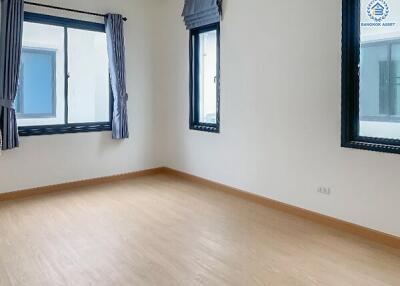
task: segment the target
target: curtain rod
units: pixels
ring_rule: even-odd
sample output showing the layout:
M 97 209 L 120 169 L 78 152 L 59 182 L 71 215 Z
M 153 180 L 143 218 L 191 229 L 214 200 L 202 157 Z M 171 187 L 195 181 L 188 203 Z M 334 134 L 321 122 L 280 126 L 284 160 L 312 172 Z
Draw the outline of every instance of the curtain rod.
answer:
M 53 9 L 66 11 L 78 13 L 83 14 L 91 15 L 100 17 L 104 17 L 107 15 L 97 13 L 84 11 L 80 10 L 66 8 L 55 6 L 50 5 L 42 4 L 26 1 L 24 1 L 25 4 L 35 6 L 43 7 Z M 125 17 L 122 18 L 124 19 L 122 20 L 127 21 L 127 18 Z

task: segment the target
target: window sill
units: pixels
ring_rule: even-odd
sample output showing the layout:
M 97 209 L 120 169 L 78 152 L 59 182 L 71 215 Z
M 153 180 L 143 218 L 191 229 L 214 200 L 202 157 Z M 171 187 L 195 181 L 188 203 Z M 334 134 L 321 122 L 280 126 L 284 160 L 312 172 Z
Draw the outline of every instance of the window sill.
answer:
M 207 132 L 212 133 L 216 133 L 216 134 L 220 133 L 220 131 L 219 126 L 215 125 L 199 124 L 192 124 L 190 127 L 191 130 Z
M 347 148 L 363 150 L 379 152 L 383 153 L 400 154 L 400 145 L 396 145 L 381 143 L 373 143 L 361 141 L 351 141 L 347 142 L 343 142 L 341 147 Z
M 55 125 L 41 126 L 34 126 L 20 127 L 18 128 L 19 136 L 23 137 L 30 136 L 53 135 L 61 134 L 82 133 L 94 132 L 111 131 L 111 123 L 83 123 L 81 124 Z

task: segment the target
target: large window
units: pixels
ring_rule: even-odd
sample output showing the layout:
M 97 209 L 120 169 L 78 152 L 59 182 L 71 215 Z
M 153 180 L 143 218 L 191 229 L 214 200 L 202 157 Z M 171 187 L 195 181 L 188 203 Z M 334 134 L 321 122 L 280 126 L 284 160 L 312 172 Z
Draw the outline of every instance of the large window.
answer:
M 212 25 L 191 30 L 191 88 L 190 101 L 191 105 L 190 112 L 190 128 L 196 130 L 212 132 L 218 133 L 220 128 L 219 123 L 219 38 L 219 24 Z
M 400 1 L 396 0 L 343 0 L 343 5 L 342 90 L 342 145 L 346 147 L 365 149 L 379 151 L 400 153 Z
M 106 36 L 104 24 L 81 21 L 50 16 L 31 13 L 25 13 L 19 85 L 15 105 L 20 135 L 35 135 L 82 132 L 111 130 L 111 103 Z

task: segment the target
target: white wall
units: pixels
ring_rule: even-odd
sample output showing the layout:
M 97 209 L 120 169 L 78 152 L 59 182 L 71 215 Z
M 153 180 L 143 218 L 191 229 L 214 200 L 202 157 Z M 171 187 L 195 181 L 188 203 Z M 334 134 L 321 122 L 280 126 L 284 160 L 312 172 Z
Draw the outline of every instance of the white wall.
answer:
M 341 92 L 341 0 L 307 0 L 303 1 L 287 0 L 274 1 L 256 0 L 226 0 L 221 28 L 221 134 L 217 135 L 193 131 L 188 129 L 188 35 L 181 18 L 182 0 L 164 0 L 162 47 L 159 57 L 164 63 L 158 75 L 159 80 L 157 87 L 162 97 L 158 107 L 158 120 L 164 122 L 163 164 L 187 172 L 277 200 L 395 235 L 400 235 L 400 175 L 400 156 L 340 148 Z M 322 195 L 316 192 L 319 185 L 333 188 L 331 196 Z
M 4 152 L 0 158 L 0 193 L 41 186 L 135 171 L 159 166 L 156 154 L 155 138 L 154 113 L 155 92 L 153 82 L 155 68 L 154 59 L 155 52 L 156 26 L 152 18 L 157 18 L 158 8 L 157 1 L 139 0 L 82 0 L 42 0 L 43 3 L 104 13 L 109 12 L 121 13 L 130 19 L 125 25 L 127 72 L 127 87 L 130 98 L 128 104 L 131 139 L 119 142 L 111 140 L 111 132 L 30 137 L 21 137 L 21 148 L 11 151 Z M 101 22 L 101 18 L 90 18 L 68 13 L 64 16 Z M 60 11 L 52 11 L 56 15 L 60 15 Z M 51 13 L 50 9 L 41 11 Z M 26 6 L 26 8 L 32 11 L 32 7 Z

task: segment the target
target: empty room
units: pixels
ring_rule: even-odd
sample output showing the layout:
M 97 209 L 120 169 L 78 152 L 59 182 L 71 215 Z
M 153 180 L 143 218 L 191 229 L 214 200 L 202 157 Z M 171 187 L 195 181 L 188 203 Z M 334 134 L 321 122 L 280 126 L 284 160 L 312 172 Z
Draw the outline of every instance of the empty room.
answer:
M 0 286 L 262 286 L 400 286 L 400 0 L 82 0 L 0 0 Z

